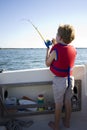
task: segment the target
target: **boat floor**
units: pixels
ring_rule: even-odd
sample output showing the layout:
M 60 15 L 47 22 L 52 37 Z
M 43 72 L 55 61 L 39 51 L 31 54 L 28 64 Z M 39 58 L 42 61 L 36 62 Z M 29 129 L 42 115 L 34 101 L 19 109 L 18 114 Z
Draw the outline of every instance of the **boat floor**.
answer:
M 34 122 L 31 126 L 26 128 L 27 127 L 22 127 L 22 130 L 52 130 L 48 125 L 49 121 L 54 121 L 54 114 L 47 114 L 45 115 L 39 115 L 29 116 L 31 117 L 27 116 L 29 117 L 18 118 L 19 120 L 28 121 L 33 121 Z M 65 128 L 62 122 L 62 118 L 61 117 L 60 124 L 60 130 L 86 130 L 87 128 L 87 113 L 84 113 L 84 114 L 81 112 L 72 112 L 71 121 L 70 128 Z M 0 130 L 2 130 L 2 128 L 0 128 Z
M 60 130 L 86 130 L 87 128 L 87 113 L 86 115 L 79 112 L 74 112 L 73 114 L 72 112 L 71 123 L 70 128 L 65 128 L 63 125 L 62 120 L 61 118 L 60 125 Z M 23 130 L 30 130 L 28 129 L 33 130 L 51 130 L 51 129 L 48 125 L 49 121 L 54 121 L 54 114 L 49 114 L 51 115 L 43 115 L 35 116 L 34 119 L 32 118 L 29 119 L 34 121 L 33 125 L 28 128 L 23 128 Z

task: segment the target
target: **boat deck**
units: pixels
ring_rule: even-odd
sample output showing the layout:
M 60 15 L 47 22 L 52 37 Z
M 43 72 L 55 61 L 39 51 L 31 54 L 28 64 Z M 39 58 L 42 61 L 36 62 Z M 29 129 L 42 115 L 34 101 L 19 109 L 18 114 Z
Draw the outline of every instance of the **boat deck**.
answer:
M 63 125 L 62 120 L 61 118 L 60 125 L 60 129 L 63 130 L 86 130 L 87 128 L 87 113 L 86 115 L 80 112 L 73 112 L 72 115 L 71 120 L 71 124 L 70 128 L 65 128 Z M 37 130 L 35 129 L 42 130 L 50 130 L 52 129 L 48 126 L 48 122 L 50 121 L 54 121 L 54 114 L 49 114 L 51 115 L 47 114 L 49 115 L 42 115 L 36 116 L 35 115 L 34 120 L 31 118 L 29 119 L 34 121 L 34 124 L 28 128 L 23 128 L 23 130 L 30 130 L 28 129 L 33 130 Z
M 37 130 L 35 129 L 40 130 L 52 130 L 48 125 L 49 121 L 54 121 L 54 114 L 48 114 L 44 115 L 40 115 L 27 117 L 24 118 L 24 117 L 18 120 L 29 121 L 33 121 L 34 122 L 31 126 L 26 128 L 27 127 L 22 127 L 22 130 Z M 72 112 L 71 123 L 70 128 L 66 128 L 64 127 L 62 122 L 62 118 L 61 117 L 60 124 L 60 130 L 86 130 L 87 128 L 87 115 L 85 112 L 84 114 L 81 112 Z M 0 126 L 0 130 L 7 130 L 5 128 L 1 127 Z

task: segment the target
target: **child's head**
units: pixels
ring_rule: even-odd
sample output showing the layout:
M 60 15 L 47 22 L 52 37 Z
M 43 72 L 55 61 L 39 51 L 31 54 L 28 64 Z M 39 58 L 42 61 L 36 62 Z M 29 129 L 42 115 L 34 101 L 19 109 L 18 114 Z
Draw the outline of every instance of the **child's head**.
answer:
M 67 24 L 65 25 L 60 25 L 58 29 L 57 36 L 57 42 L 62 41 L 67 44 L 71 43 L 74 39 L 75 37 L 75 32 L 73 26 Z

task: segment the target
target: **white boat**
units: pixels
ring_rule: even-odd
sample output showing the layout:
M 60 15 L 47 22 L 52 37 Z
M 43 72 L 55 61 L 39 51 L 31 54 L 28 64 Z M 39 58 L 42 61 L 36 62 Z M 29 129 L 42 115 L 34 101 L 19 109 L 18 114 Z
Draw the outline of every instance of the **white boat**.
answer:
M 0 97 L 3 102 L 3 104 L 1 104 L 3 108 L 3 112 L 1 108 L 0 115 L 0 121 L 1 123 L 13 118 L 25 120 L 31 120 L 34 122 L 29 128 L 23 127 L 23 130 L 29 130 L 27 129 L 33 130 L 37 130 L 35 129 L 42 130 L 48 130 L 52 129 L 48 126 L 48 123 L 51 119 L 53 122 L 54 118 L 54 108 L 53 103 L 54 103 L 52 87 L 51 88 L 52 84 L 53 75 L 50 71 L 49 68 L 42 68 L 38 69 L 30 69 L 24 70 L 8 71 L 4 71 L 1 73 L 0 74 L 0 93 L 1 97 Z M 71 124 L 70 128 L 68 128 L 70 130 L 83 130 L 87 129 L 87 65 L 75 65 L 73 72 L 73 75 L 75 79 L 75 85 L 77 89 L 77 92 L 73 94 L 73 95 L 77 97 L 77 98 L 76 102 L 74 99 L 72 102 L 72 109 Z M 39 94 L 43 94 L 45 103 L 41 106 L 38 107 L 42 108 L 43 108 L 42 111 L 38 110 L 38 108 L 37 98 Z M 17 101 L 23 99 L 23 96 L 25 96 L 31 99 L 32 99 L 31 104 L 24 103 L 23 100 L 21 105 L 17 105 Z M 60 124 L 61 130 L 62 130 L 68 129 L 66 128 L 64 127 L 61 120 Z M 0 130 L 4 130 L 6 128 L 1 126 L 0 125 Z M 5 105 L 6 110 L 9 109 L 10 109 L 8 113 L 5 111 L 4 107 Z M 9 103 L 7 99 L 9 99 L 10 103 Z M 12 111 L 13 109 L 14 107 L 14 111 Z M 4 115 L 2 115 L 3 113 L 4 111 Z M 9 104 L 12 103 L 14 104 Z M 7 95 L 6 93 L 7 91 Z M 33 101 L 33 105 L 32 103 Z M 26 111 L 25 109 L 26 107 Z

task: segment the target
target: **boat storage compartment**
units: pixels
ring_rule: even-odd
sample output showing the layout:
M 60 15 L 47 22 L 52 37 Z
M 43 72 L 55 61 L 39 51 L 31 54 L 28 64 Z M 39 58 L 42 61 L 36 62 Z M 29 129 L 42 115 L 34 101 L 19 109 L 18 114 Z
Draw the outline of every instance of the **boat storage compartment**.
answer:
M 50 81 L 45 81 L 47 82 L 42 82 L 26 83 L 8 84 L 0 84 L 0 111 L 1 115 L 0 116 L 4 117 L 19 116 L 26 116 L 33 115 L 54 113 L 54 108 L 55 110 L 53 95 L 52 87 L 52 82 Z M 71 99 L 72 105 L 72 111 L 80 111 L 81 109 L 81 80 L 75 80 L 75 86 L 73 90 L 73 95 Z M 42 103 L 38 102 L 38 95 L 41 94 L 44 96 L 44 101 Z M 64 112 L 64 105 L 62 111 Z

